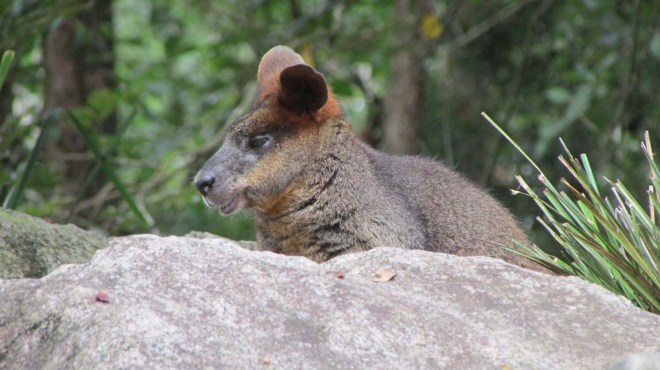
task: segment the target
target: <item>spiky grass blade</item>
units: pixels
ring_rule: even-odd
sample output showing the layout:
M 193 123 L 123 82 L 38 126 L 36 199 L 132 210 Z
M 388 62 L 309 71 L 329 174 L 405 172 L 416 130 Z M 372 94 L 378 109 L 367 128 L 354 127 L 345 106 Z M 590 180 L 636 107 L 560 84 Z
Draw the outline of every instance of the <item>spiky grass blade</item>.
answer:
M 103 163 L 98 160 L 87 176 L 81 188 L 78 196 L 73 203 L 73 204 L 67 217 L 67 222 L 71 219 L 75 212 L 78 205 L 82 199 L 84 193 L 90 186 L 103 167 Z M 104 155 L 104 157 L 114 152 L 120 143 L 122 138 L 138 112 L 137 108 L 134 108 L 124 121 L 121 122 L 116 131 L 109 146 Z
M 100 164 L 102 169 L 118 190 L 122 198 L 129 206 L 129 207 L 138 218 L 141 221 L 147 226 L 149 223 L 128 190 L 119 177 L 107 161 L 107 160 L 100 148 L 87 130 L 71 111 L 67 111 L 68 115 L 81 134 L 84 140 Z
M 13 186 L 3 203 L 2 207 L 8 209 L 16 209 L 20 202 L 24 191 L 27 185 L 27 181 L 31 174 L 35 163 L 39 154 L 43 149 L 45 144 L 45 139 L 49 130 L 56 122 L 61 112 L 60 110 L 52 110 L 46 117 L 43 122 L 36 142 L 28 158 L 24 168 L 17 183 Z

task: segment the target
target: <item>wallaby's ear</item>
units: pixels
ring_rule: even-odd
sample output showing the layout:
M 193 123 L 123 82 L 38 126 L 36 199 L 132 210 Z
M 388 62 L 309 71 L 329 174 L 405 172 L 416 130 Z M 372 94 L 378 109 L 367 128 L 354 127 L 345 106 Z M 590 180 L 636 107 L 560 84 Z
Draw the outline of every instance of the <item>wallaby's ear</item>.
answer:
M 258 79 L 260 84 L 264 84 L 272 80 L 276 80 L 284 69 L 290 66 L 301 64 L 305 64 L 304 59 L 298 54 L 290 48 L 285 46 L 275 46 L 268 51 L 261 59 L 258 70 Z
M 282 71 L 280 75 L 281 95 L 280 94 L 281 103 L 287 108 L 298 114 L 313 114 L 322 108 L 326 103 L 328 99 L 328 89 L 324 77 L 306 64 L 299 64 L 287 68 Z
M 341 115 L 341 110 L 337 101 L 322 75 L 306 64 L 301 56 L 291 49 L 285 46 L 275 46 L 263 56 L 258 69 L 259 90 L 254 105 L 258 104 L 269 96 L 277 96 L 282 107 L 288 111 L 297 115 L 301 118 L 305 116 L 315 122 L 324 122 L 330 118 Z
M 280 88 L 280 75 L 284 69 L 288 67 L 305 63 L 301 56 L 288 47 L 284 46 L 276 46 L 271 49 L 263 56 L 259 65 L 258 72 L 259 91 L 256 103 L 262 101 L 267 96 L 279 92 Z

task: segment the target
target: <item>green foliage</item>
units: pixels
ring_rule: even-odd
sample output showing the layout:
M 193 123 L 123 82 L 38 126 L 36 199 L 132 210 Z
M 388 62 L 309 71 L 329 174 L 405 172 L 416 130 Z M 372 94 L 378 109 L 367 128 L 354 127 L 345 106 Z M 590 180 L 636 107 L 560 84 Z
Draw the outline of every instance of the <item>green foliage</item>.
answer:
M 52 22 L 59 17 L 69 14 L 81 9 L 84 3 L 76 0 L 5 0 L 0 3 L 0 50 L 5 49 L 26 49 L 34 46 L 36 40 L 35 36 L 42 32 Z
M 611 196 L 601 192 L 587 155 L 583 154 L 576 159 L 562 142 L 566 156 L 560 156 L 559 160 L 575 182 L 562 178 L 560 186 L 567 190 L 561 190 L 549 179 L 532 159 L 494 122 L 484 113 L 485 118 L 518 149 L 538 172 L 538 179 L 543 187 L 541 195 L 520 176 L 516 177 L 525 194 L 533 200 L 545 217 L 537 219 L 561 247 L 562 259 L 556 257 L 535 246 L 525 247 L 527 257 L 560 271 L 579 276 L 624 296 L 645 310 L 660 313 L 660 202 L 660 170 L 655 161 L 648 132 L 645 133 L 642 149 L 649 166 L 648 204 L 645 206 L 634 197 L 623 182 L 606 179 L 611 191 Z

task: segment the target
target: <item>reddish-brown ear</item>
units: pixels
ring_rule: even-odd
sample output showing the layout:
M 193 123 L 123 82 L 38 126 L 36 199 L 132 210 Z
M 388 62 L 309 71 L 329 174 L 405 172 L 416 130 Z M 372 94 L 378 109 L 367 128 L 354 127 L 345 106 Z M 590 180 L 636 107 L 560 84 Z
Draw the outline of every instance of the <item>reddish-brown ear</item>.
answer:
M 324 122 L 333 117 L 341 115 L 341 110 L 339 104 L 327 85 L 323 76 L 312 68 L 306 65 L 302 57 L 286 46 L 275 46 L 263 56 L 258 69 L 259 90 L 254 105 L 259 104 L 269 96 L 277 97 L 284 108 L 302 118 L 303 115 L 315 122 Z
M 259 92 L 255 103 L 262 101 L 266 96 L 278 93 L 280 89 L 280 75 L 283 70 L 293 65 L 304 64 L 303 58 L 291 49 L 285 46 L 276 46 L 271 49 L 263 56 L 259 65 L 258 72 Z
M 294 66 L 288 67 L 282 71 L 279 78 L 281 87 L 280 98 L 281 103 L 288 109 L 298 114 L 313 114 L 322 108 L 328 100 L 328 90 L 326 82 L 323 76 L 312 68 L 304 64 L 299 64 Z

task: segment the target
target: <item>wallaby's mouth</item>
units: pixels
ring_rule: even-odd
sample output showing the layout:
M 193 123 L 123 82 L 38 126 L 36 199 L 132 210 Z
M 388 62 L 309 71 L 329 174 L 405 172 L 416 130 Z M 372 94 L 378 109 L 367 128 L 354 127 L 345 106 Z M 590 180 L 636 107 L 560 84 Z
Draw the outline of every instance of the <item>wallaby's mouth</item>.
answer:
M 229 201 L 223 205 L 221 205 L 218 207 L 221 213 L 225 215 L 228 215 L 232 213 L 238 209 L 241 204 L 241 200 L 244 198 L 239 194 L 239 195 L 232 197 Z
M 224 215 L 228 215 L 246 206 L 247 205 L 247 201 L 242 191 L 233 191 L 233 192 L 221 194 L 217 192 L 213 192 L 203 197 L 204 203 L 209 207 L 216 208 Z

